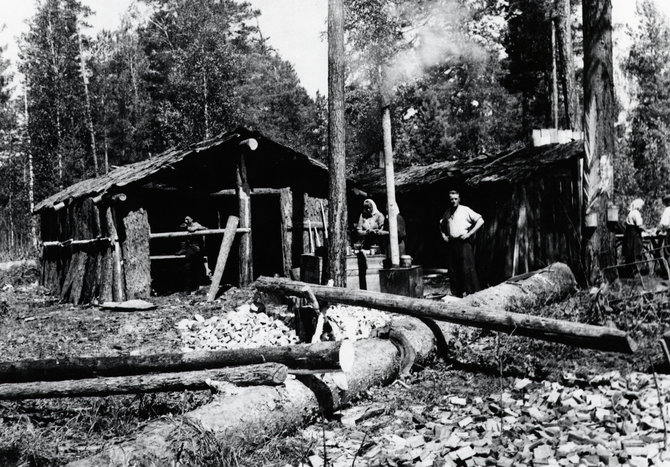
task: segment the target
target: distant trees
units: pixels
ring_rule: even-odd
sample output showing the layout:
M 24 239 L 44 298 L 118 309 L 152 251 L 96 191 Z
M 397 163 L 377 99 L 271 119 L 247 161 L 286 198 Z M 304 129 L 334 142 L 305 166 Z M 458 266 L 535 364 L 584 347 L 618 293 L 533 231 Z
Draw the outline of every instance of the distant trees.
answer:
M 628 128 L 624 158 L 619 158 L 615 173 L 617 189 L 621 195 L 633 196 L 643 192 L 648 200 L 659 199 L 670 190 L 670 27 L 667 19 L 652 0 L 639 0 L 637 9 L 639 24 L 631 33 L 633 41 L 629 54 L 624 64 L 624 69 L 633 81 L 634 106 L 629 114 Z
M 493 153 L 518 145 L 522 139 L 521 111 L 519 92 L 505 87 L 509 75 L 504 38 L 508 37 L 506 18 L 511 14 L 507 3 L 494 0 L 441 0 L 436 2 L 399 0 L 349 0 L 349 19 L 347 23 L 350 59 L 347 114 L 349 122 L 348 153 L 352 170 L 360 171 L 375 165 L 381 146 L 378 90 L 382 82 L 382 66 L 392 67 L 391 74 L 394 143 L 396 164 L 400 167 L 446 159 L 468 158 L 484 153 Z

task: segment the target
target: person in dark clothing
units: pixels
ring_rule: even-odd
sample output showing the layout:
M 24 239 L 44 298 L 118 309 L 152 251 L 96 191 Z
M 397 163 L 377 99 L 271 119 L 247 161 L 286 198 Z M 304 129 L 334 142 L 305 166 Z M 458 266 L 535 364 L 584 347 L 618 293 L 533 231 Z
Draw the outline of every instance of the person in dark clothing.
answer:
M 204 263 L 204 240 L 203 236 L 187 236 L 182 243 L 180 251 L 176 254 L 185 255 L 184 266 L 184 289 L 188 292 L 193 292 L 198 290 L 199 286 L 203 283 L 206 276 L 206 267 Z M 206 230 L 206 227 L 193 220 L 190 216 L 186 216 L 180 227 L 192 233 L 201 230 Z
M 452 295 L 461 297 L 481 290 L 475 267 L 474 255 L 470 239 L 484 223 L 482 216 L 466 206 L 460 204 L 460 194 L 453 189 L 449 194 L 450 207 L 445 212 L 440 222 L 440 228 L 444 241 L 448 243 L 448 264 L 450 284 Z
M 640 211 L 644 205 L 644 201 L 640 197 L 631 202 L 629 212 L 626 218 L 624 236 L 623 251 L 624 261 L 628 264 L 643 261 L 644 257 L 643 252 L 644 250 L 642 237 L 642 233 L 647 230 L 644 226 L 642 216 Z M 631 267 L 622 272 L 632 272 L 640 267 L 634 269 Z

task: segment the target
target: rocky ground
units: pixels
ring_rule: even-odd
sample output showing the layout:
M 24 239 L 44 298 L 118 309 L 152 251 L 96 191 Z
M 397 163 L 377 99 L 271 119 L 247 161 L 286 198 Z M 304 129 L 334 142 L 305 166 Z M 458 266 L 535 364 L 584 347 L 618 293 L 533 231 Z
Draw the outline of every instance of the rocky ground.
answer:
M 542 315 L 585 322 L 612 323 L 631 331 L 643 347 L 634 357 L 586 350 L 456 327 L 447 354 L 389 387 L 369 389 L 356 405 L 336 414 L 331 420 L 316 419 L 313 425 L 277 438 L 255 440 L 247 446 L 212 445 L 189 465 L 291 466 L 350 465 L 670 465 L 666 442 L 666 423 L 670 423 L 666 401 L 670 386 L 670 378 L 660 373 L 663 368 L 658 338 L 670 324 L 667 292 L 622 297 L 605 290 L 595 294 L 582 293 L 561 304 L 532 310 Z M 230 290 L 214 303 L 205 302 L 204 293 L 153 298 L 156 310 L 133 312 L 109 312 L 96 307 L 80 308 L 61 305 L 28 279 L 0 282 L 0 336 L 4 360 L 75 355 L 117 355 L 233 348 L 242 346 L 279 345 L 296 342 L 293 319 L 284 305 L 255 300 L 253 291 Z M 57 465 L 98 452 L 102 447 L 131 435 L 147 422 L 163 416 L 178 420 L 181 414 L 211 400 L 211 393 L 201 391 L 153 395 L 0 403 L 0 465 Z M 389 314 L 359 308 L 335 307 L 327 312 L 333 337 L 361 338 L 389 321 Z M 437 276 L 428 283 L 427 293 L 436 299 L 443 294 L 444 284 Z

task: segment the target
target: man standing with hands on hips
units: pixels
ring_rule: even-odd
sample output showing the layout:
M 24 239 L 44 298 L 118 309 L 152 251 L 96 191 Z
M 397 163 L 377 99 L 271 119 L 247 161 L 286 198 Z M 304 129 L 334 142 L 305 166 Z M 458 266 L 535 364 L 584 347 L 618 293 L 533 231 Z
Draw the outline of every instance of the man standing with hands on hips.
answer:
M 479 291 L 480 287 L 475 267 L 474 256 L 470 238 L 477 232 L 484 223 L 482 216 L 466 206 L 460 204 L 460 195 L 458 191 L 452 189 L 449 193 L 450 206 L 445 212 L 440 222 L 440 228 L 443 238 L 448 244 L 448 263 L 450 283 L 452 295 L 460 297 Z

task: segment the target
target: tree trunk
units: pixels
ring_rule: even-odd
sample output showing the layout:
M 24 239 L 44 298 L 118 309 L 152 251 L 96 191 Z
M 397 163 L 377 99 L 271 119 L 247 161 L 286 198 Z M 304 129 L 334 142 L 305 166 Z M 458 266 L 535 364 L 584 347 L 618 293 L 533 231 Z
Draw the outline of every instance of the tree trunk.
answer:
M 326 370 L 350 368 L 353 363 L 353 355 L 352 344 L 348 341 L 308 344 L 299 344 L 281 347 L 269 346 L 265 347 L 179 354 L 163 354 L 138 356 L 90 357 L 79 357 L 39 360 L 28 360 L 13 362 L 0 362 L 0 381 L 6 382 L 55 381 L 67 379 L 80 379 L 101 376 L 122 376 L 160 372 L 181 372 L 257 364 L 269 362 L 281 363 L 290 368 L 301 369 L 317 369 Z
M 55 148 L 57 161 L 58 175 L 58 184 L 60 189 L 63 189 L 64 183 L 64 169 L 63 158 L 61 150 L 61 120 L 60 109 L 61 105 L 57 91 L 54 97 L 56 131 L 57 139 Z M 60 83 L 60 72 L 56 55 L 53 34 L 53 25 L 51 21 L 51 17 L 49 17 L 47 39 L 49 43 L 52 64 L 53 78 L 57 88 Z
M 27 80 L 25 83 L 24 100 L 24 107 L 25 125 L 27 149 L 26 148 L 28 171 L 28 192 L 29 214 L 30 235 L 31 243 L 34 249 L 37 249 L 37 243 L 36 222 L 34 214 L 33 216 L 34 206 L 34 171 L 32 149 L 32 144 L 30 134 L 30 116 L 28 104 L 28 96 L 29 88 Z
M 584 36 L 584 141 L 585 154 L 583 180 L 585 220 L 590 214 L 598 221 L 595 230 L 588 227 L 584 228 L 584 246 L 583 259 L 587 280 L 593 283 L 598 280 L 600 268 L 613 264 L 613 237 L 607 229 L 606 216 L 607 203 L 611 200 L 613 192 L 613 171 L 612 160 L 615 149 L 615 102 L 613 78 L 612 33 L 612 9 L 611 0 L 584 0 L 582 4 L 583 8 Z
M 334 285 L 340 287 L 346 286 L 346 269 L 347 219 L 345 164 L 345 124 L 344 101 L 344 9 L 343 0 L 329 0 L 328 15 L 328 85 L 329 129 L 328 142 L 329 148 L 328 161 L 330 178 L 329 189 L 329 203 L 328 222 L 329 226 L 328 259 L 328 277 L 334 281 Z
M 552 57 L 552 111 L 554 128 L 558 130 L 560 126 L 559 121 L 559 102 L 558 98 L 557 57 L 556 30 L 556 26 L 554 22 L 551 22 L 551 35 Z
M 201 371 L 155 374 L 135 376 L 126 376 L 72 380 L 0 384 L 0 400 L 38 399 L 45 398 L 76 397 L 102 397 L 111 395 L 192 390 L 204 390 L 211 387 L 206 380 L 229 382 L 241 386 L 264 385 L 276 386 L 284 383 L 288 374 L 287 368 L 283 365 L 275 363 L 262 364 Z
M 557 40 L 558 64 L 559 73 L 561 84 L 567 129 L 578 130 L 582 128 L 579 110 L 579 101 L 575 85 L 575 71 L 571 24 L 571 9 L 570 0 L 555 0 L 554 7 L 554 22 L 556 30 Z
M 338 303 L 377 309 L 425 319 L 425 318 L 502 332 L 581 347 L 617 352 L 630 353 L 635 351 L 636 345 L 625 332 L 607 327 L 596 326 L 505 311 L 493 303 L 472 303 L 467 301 L 441 302 L 367 291 L 336 288 L 302 283 L 280 278 L 259 277 L 255 286 L 261 291 L 282 296 L 303 294 L 306 286 L 311 289 L 317 300 L 329 303 Z M 567 274 L 573 276 L 566 266 L 559 268 L 553 265 L 554 271 L 548 274 L 559 275 L 557 283 L 567 283 L 559 276 Z M 522 290 L 519 295 L 525 295 Z
M 91 105 L 91 101 L 89 92 L 87 72 L 83 52 L 83 46 L 81 36 L 78 32 L 77 34 L 79 53 L 80 71 L 83 85 L 85 101 L 85 106 L 87 122 L 90 138 L 91 155 L 93 162 L 95 176 L 98 177 L 99 171 L 97 156 L 95 134 L 92 116 Z

